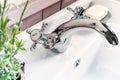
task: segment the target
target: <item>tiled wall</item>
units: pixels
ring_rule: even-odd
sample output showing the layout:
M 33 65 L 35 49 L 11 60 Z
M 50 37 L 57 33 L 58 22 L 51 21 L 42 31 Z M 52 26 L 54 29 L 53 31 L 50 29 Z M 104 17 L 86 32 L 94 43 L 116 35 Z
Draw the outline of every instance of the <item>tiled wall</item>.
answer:
M 60 10 L 61 3 L 60 2 L 60 1 L 48 7 L 43 10 L 43 19 L 47 18 L 48 17 L 56 12 Z
M 62 4 L 61 3 L 62 6 L 61 7 L 63 8 L 76 1 L 74 0 L 61 0 Z
M 58 0 L 58 1 L 51 5 L 46 6 L 48 7 L 42 9 L 28 17 L 24 19 L 23 18 L 23 23 L 20 30 L 22 31 L 30 27 L 44 19 L 48 17 L 58 11 L 67 6 L 76 1 L 77 0 Z M 44 2 L 47 0 L 43 0 Z M 39 3 L 39 5 L 43 5 L 41 4 Z M 50 3 L 50 2 L 49 1 L 49 3 Z M 39 7 L 38 6 L 38 8 L 39 8 Z

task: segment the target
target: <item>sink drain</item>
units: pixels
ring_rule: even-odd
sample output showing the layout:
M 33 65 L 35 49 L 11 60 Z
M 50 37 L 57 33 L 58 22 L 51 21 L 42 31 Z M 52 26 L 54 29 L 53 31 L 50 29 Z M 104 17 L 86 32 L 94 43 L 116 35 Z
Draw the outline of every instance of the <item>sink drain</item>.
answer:
M 77 59 L 75 63 L 75 68 L 77 68 L 78 67 L 80 63 L 80 59 Z

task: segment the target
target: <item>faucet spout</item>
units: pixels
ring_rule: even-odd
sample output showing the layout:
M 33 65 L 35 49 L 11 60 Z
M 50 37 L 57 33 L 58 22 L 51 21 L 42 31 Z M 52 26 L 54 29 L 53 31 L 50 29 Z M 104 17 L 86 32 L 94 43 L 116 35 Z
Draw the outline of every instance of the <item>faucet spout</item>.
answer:
M 73 10 L 72 8 L 66 8 L 71 11 L 72 11 L 74 15 L 71 19 L 71 20 L 68 21 L 62 24 L 58 27 L 52 32 L 46 34 L 45 31 L 46 30 L 48 25 L 47 23 L 43 23 L 41 31 L 40 29 L 28 30 L 27 31 L 28 34 L 30 34 L 30 37 L 33 42 L 34 42 L 31 48 L 30 48 L 31 50 L 35 49 L 37 44 L 41 44 L 47 49 L 49 49 L 56 53 L 61 53 L 67 50 L 68 46 L 70 43 L 71 38 L 72 34 L 75 34 L 73 33 L 80 31 L 78 30 L 83 30 L 83 28 L 87 28 L 92 29 L 98 32 L 105 37 L 108 42 L 112 45 L 118 45 L 119 42 L 117 37 L 115 33 L 104 23 L 101 22 L 97 20 L 90 19 L 90 17 L 86 16 L 84 13 L 85 10 L 81 7 L 77 7 Z
M 69 21 L 64 23 L 55 29 L 52 33 L 48 34 L 45 34 L 44 31 L 46 28 L 47 24 L 43 24 L 43 26 L 41 30 L 37 29 L 31 30 L 27 30 L 27 31 L 30 35 L 31 40 L 34 42 L 31 48 L 30 48 L 31 50 L 35 49 L 37 44 L 40 43 L 38 44 L 43 44 L 43 45 L 46 49 L 50 49 L 52 51 L 56 53 L 61 53 L 66 51 L 70 42 L 72 34 L 73 34 L 78 31 L 81 30 L 83 30 L 83 28 L 87 28 L 92 29 L 98 32 L 105 37 L 108 42 L 112 45 L 118 45 L 119 42 L 117 37 L 113 31 L 104 23 L 102 23 L 99 21 L 91 19 L 73 19 Z
M 76 20 L 71 20 L 65 23 L 64 23 L 57 28 L 57 29 L 52 32 L 53 33 L 58 35 L 59 40 L 57 40 L 56 44 L 54 46 L 51 50 L 55 52 L 64 52 L 67 48 L 70 42 L 70 38 L 72 35 L 74 33 L 78 31 L 83 29 L 84 28 L 89 28 L 94 30 L 98 32 L 104 36 L 108 42 L 112 45 L 118 45 L 119 42 L 117 37 L 114 32 L 110 29 L 109 28 L 105 23 L 102 23 L 99 21 L 91 19 L 74 19 Z

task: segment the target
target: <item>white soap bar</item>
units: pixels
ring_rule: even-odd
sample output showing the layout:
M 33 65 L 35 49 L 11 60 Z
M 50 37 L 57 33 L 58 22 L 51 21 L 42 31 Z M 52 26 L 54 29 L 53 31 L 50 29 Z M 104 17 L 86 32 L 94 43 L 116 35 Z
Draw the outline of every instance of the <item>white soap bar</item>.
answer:
M 91 7 L 86 10 L 85 14 L 91 18 L 93 19 L 100 20 L 104 18 L 108 13 L 108 8 L 101 5 L 95 5 Z

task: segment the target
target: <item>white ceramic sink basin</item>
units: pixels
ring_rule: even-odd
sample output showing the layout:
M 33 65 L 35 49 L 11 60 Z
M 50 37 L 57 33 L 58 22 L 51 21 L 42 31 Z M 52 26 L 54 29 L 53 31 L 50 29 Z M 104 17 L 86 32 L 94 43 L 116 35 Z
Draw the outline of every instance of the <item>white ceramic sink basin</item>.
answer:
M 26 64 L 25 72 L 26 74 L 26 80 L 40 80 L 38 79 L 47 80 L 78 80 L 84 75 L 91 65 L 92 62 L 95 57 L 100 45 L 101 45 L 102 40 L 103 40 L 100 35 L 93 31 L 88 31 L 90 30 L 84 32 L 87 32 L 85 33 L 79 32 L 72 37 L 72 40 L 70 45 L 66 52 L 65 52 L 61 54 L 56 54 L 52 52 L 48 51 L 50 50 L 45 50 L 42 46 L 38 46 L 38 48 L 34 51 L 36 52 L 30 53 L 30 54 L 25 57 L 27 57 Z M 80 64 L 76 67 L 76 61 L 77 61 L 80 60 Z M 89 38 L 92 37 L 92 39 Z M 76 42 L 77 40 L 77 44 Z M 89 41 L 90 40 L 92 41 Z
M 21 40 L 22 38 L 25 42 L 25 45 L 24 45 L 27 49 L 27 53 L 26 51 L 24 55 L 25 57 L 25 80 L 114 80 L 120 80 L 120 64 L 119 59 L 120 55 L 119 53 L 120 45 L 119 45 L 115 47 L 111 47 L 105 38 L 95 31 L 90 29 L 86 29 L 78 32 L 72 36 L 72 39 L 67 51 L 61 54 L 56 54 L 46 49 L 41 45 L 37 45 L 37 49 L 31 52 L 30 49 L 32 42 L 30 39 L 29 34 L 28 35 L 25 31 L 18 35 Z M 72 13 L 71 13 L 65 9 L 63 9 L 63 10 L 55 14 L 30 28 L 32 29 L 36 29 L 36 28 L 40 29 L 42 24 L 44 21 L 48 22 L 49 26 L 46 32 L 49 31 L 49 32 L 52 31 L 61 24 L 69 20 L 73 16 Z M 120 30 L 119 25 L 109 24 L 111 23 L 107 24 L 112 28 L 118 37 L 120 39 L 119 33 L 120 35 Z M 82 2 L 81 4 L 81 0 L 77 2 L 69 6 L 73 8 L 76 6 L 80 5 L 84 7 L 87 7 L 89 2 Z
M 97 53 L 97 55 L 93 62 L 92 63 L 92 64 L 86 75 L 82 80 L 120 80 L 120 44 L 117 46 L 109 46 L 103 43 L 101 47 L 99 49 Z M 108 23 L 112 29 L 113 31 L 114 29 L 114 31 L 118 37 L 119 41 L 120 39 L 120 34 L 119 36 L 120 32 L 120 25 L 119 25 Z
M 82 31 L 77 33 L 73 35 L 71 43 L 68 49 L 65 53 L 60 54 L 56 54 L 45 49 L 41 46 L 37 46 L 39 47 L 32 53 L 26 55 L 27 59 L 26 60 L 26 66 L 25 70 L 26 74 L 26 80 L 34 80 L 32 79 L 39 80 L 39 79 L 46 80 L 120 80 L 120 55 L 119 53 L 120 45 L 116 46 L 111 46 L 101 35 L 96 32 L 92 30 L 84 30 Z M 108 23 L 108 24 L 114 31 L 120 40 L 119 32 L 120 34 L 120 30 L 119 25 Z M 79 60 L 80 60 L 80 62 L 78 66 L 76 68 L 76 61 Z

